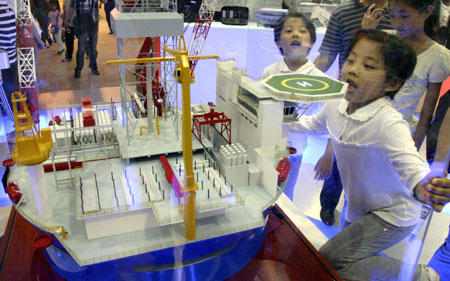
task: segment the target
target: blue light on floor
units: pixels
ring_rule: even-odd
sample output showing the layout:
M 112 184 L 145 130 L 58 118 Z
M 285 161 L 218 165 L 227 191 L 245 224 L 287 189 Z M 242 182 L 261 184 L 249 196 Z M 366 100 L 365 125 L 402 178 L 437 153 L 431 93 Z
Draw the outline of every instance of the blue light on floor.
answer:
M 308 216 L 308 218 L 328 239 L 330 239 L 339 232 L 339 229 L 337 227 L 333 226 L 329 226 L 325 225 L 322 221 L 314 219 L 314 218 Z
M 48 128 L 48 120 L 49 122 L 47 115 L 47 110 L 40 110 L 39 113 L 40 128 L 42 129 L 43 128 Z
M 294 190 L 297 180 L 298 175 L 302 160 L 302 156 L 300 155 L 292 155 L 289 157 L 289 161 L 291 164 L 291 168 L 289 174 L 288 181 L 285 187 L 284 192 L 288 198 L 292 201 L 293 199 Z

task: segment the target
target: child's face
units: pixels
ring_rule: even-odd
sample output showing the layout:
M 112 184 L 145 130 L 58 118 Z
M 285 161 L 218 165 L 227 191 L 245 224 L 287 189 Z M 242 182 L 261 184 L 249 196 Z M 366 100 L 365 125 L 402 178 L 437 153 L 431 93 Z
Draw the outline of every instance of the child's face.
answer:
M 277 42 L 277 46 L 283 50 L 283 56 L 306 56 L 308 51 L 312 46 L 310 34 L 304 23 L 302 18 L 292 17 L 285 20 L 283 27 L 282 28 L 279 41 Z
M 49 6 L 52 11 L 56 10 L 56 5 L 54 4 L 50 4 Z
M 386 73 L 383 60 L 381 54 L 381 44 L 376 42 L 365 39 L 361 39 L 355 44 L 343 66 L 341 76 L 343 82 L 347 82 L 349 85 L 345 98 L 349 103 L 358 104 L 368 103 L 384 96 L 385 91 L 391 91 L 385 85 L 386 77 Z
M 405 38 L 410 36 L 414 34 L 418 34 L 423 32 L 425 20 L 427 19 L 433 10 L 433 7 L 430 5 L 426 12 L 421 12 L 399 0 L 392 0 L 389 7 L 390 11 L 391 24 L 397 32 L 400 37 Z

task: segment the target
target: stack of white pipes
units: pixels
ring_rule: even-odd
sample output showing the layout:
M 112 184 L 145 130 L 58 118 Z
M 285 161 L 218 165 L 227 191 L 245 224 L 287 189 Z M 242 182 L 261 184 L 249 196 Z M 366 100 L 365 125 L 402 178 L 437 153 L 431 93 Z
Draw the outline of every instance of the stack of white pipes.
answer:
M 85 144 L 92 143 L 94 142 L 94 132 L 93 127 L 89 128 L 84 128 L 83 123 L 83 117 L 82 112 L 80 112 L 75 114 L 74 123 L 74 132 L 75 140 L 76 144 L 81 142 Z
M 100 140 L 110 141 L 114 141 L 114 134 L 111 126 L 112 124 L 111 117 L 108 111 L 106 110 L 100 110 L 102 111 L 97 111 L 97 116 L 96 125 L 101 126 L 102 126 L 99 130 L 98 129 L 99 133 Z M 109 126 L 107 127 L 104 126 Z
M 219 153 L 221 161 L 223 162 L 225 166 L 231 167 L 236 166 L 240 166 L 246 164 L 247 160 L 247 152 L 245 148 L 239 143 L 234 143 L 236 144 L 226 145 L 222 145 L 220 148 L 220 153 Z

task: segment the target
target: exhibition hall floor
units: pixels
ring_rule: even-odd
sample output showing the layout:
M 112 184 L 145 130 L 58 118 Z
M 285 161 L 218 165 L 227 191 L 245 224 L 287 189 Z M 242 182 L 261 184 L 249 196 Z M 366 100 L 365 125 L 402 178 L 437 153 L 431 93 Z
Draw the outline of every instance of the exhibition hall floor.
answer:
M 39 81 L 39 102 L 42 128 L 48 121 L 47 111 L 52 106 L 74 104 L 80 103 L 82 97 L 92 97 L 93 102 L 108 101 L 119 101 L 119 79 L 117 66 L 106 66 L 103 62 L 117 58 L 117 43 L 114 35 L 108 35 L 109 30 L 104 17 L 103 9 L 101 9 L 102 17 L 100 21 L 98 47 L 98 66 L 101 76 L 91 75 L 88 67 L 89 61 L 85 59 L 85 66 L 79 79 L 73 79 L 74 73 L 77 41 L 75 41 L 75 52 L 71 62 L 61 62 L 64 56 L 56 54 L 57 50 L 55 44 L 49 49 L 38 51 L 38 61 L 37 74 Z M 319 137 L 309 137 L 307 148 L 304 152 L 300 169 L 295 187 L 291 195 L 295 207 L 295 211 L 308 217 L 315 229 L 309 233 L 307 228 L 298 227 L 308 239 L 314 240 L 315 233 L 318 229 L 325 237 L 329 238 L 336 233 L 338 229 L 343 202 L 342 197 L 339 204 L 334 226 L 329 227 L 322 224 L 319 215 L 320 210 L 319 195 L 323 182 L 314 180 L 314 165 L 323 152 L 325 147 L 326 139 Z M 420 262 L 427 263 L 433 253 L 443 241 L 448 232 L 448 227 L 450 220 L 450 216 L 443 214 L 434 214 L 431 226 L 433 231 L 429 231 L 421 255 Z M 0 237 L 3 233 L 10 213 L 9 201 L 1 190 L 0 192 Z M 227 44 L 218 44 L 214 39 L 209 42 L 207 38 L 203 54 L 210 54 L 215 48 L 227 48 Z M 4 133 L 0 133 L 1 153 L 2 159 L 6 157 L 8 150 Z M 210 35 L 220 37 L 222 32 L 232 33 L 235 29 L 232 27 L 214 30 Z M 248 31 L 243 44 L 256 44 L 255 49 L 261 48 L 257 41 L 251 40 L 253 35 Z M 201 79 L 196 80 L 201 85 L 202 81 L 207 80 L 215 82 L 215 73 L 209 73 L 210 77 L 204 77 L 203 70 Z M 193 98 L 193 103 L 198 102 L 215 101 L 200 95 Z M 311 241 L 314 246 L 319 247 L 323 240 Z M 269 44 L 268 48 L 273 48 L 276 54 L 275 45 Z M 252 50 L 251 46 L 245 46 L 245 50 Z M 244 64 L 248 69 L 249 58 Z M 257 73 L 265 67 L 260 65 Z M 227 52 L 228 57 L 232 57 L 233 53 Z M 215 85 L 210 91 L 214 93 Z M 224 49 L 218 52 L 225 53 Z M 235 61 L 239 64 L 238 57 Z M 196 73 L 197 78 L 201 75 Z M 269 30 L 267 34 L 272 34 Z

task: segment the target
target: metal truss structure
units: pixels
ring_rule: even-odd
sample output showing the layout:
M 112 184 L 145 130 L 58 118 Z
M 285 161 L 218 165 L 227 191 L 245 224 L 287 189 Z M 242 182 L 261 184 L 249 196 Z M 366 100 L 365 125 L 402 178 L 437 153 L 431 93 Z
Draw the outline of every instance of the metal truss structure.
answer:
M 130 13 L 149 12 L 160 12 L 177 11 L 177 0 L 120 0 L 116 2 L 116 6 L 120 12 Z
M 38 93 L 38 89 L 36 75 L 36 61 L 34 49 L 34 43 L 32 25 L 33 26 L 29 0 L 17 0 L 16 5 L 17 42 L 18 66 L 19 82 L 19 88 L 22 95 L 26 97 L 28 106 L 32 117 L 35 123 L 39 126 Z
M 128 143 L 130 143 L 131 137 L 137 128 L 138 120 L 134 117 L 140 117 L 147 114 L 149 122 L 148 127 L 151 132 L 154 125 L 151 122 L 153 114 L 163 115 L 165 119 L 169 117 L 172 118 L 177 137 L 179 136 L 178 111 L 173 109 L 178 108 L 178 85 L 174 75 L 177 66 L 177 62 L 160 62 L 156 63 L 151 63 L 131 65 L 127 65 L 123 64 L 119 65 L 120 91 L 122 106 L 122 119 L 127 129 L 127 135 Z M 176 49 L 178 46 L 178 39 L 174 36 L 166 36 L 168 37 L 126 38 L 117 38 L 118 54 L 118 60 L 127 59 L 158 57 L 163 56 L 162 51 L 162 46 L 166 44 L 169 48 Z M 151 12 L 173 12 L 177 10 L 176 0 L 148 1 L 133 1 L 124 0 L 116 2 L 116 6 L 122 12 L 128 13 Z M 157 109 L 154 113 L 153 109 L 154 105 Z
M 159 62 L 153 63 L 130 65 L 123 64 L 119 65 L 120 89 L 122 105 L 122 119 L 127 129 L 127 138 L 129 143 L 137 127 L 138 120 L 134 117 L 148 116 L 148 129 L 152 131 L 152 115 L 162 115 L 165 119 L 171 116 L 175 129 L 177 138 L 179 138 L 179 132 L 178 101 L 178 86 L 175 75 L 177 62 Z M 125 59 L 159 57 L 164 56 L 161 52 L 163 44 L 172 49 L 178 49 L 177 37 L 169 37 L 151 38 L 117 38 L 119 60 Z M 189 55 L 197 55 L 201 53 L 204 42 L 208 34 L 215 10 L 220 0 L 203 0 L 194 28 L 189 47 Z M 115 3 L 120 12 L 128 13 L 151 12 L 177 12 L 177 0 L 142 1 L 130 0 L 120 0 Z M 198 61 L 192 60 L 190 68 L 192 74 Z
M 214 15 L 216 7 L 218 6 L 219 0 L 203 0 L 199 10 L 199 14 L 198 15 L 193 29 L 193 33 L 190 40 L 189 47 L 188 55 L 198 55 L 201 53 L 204 43 L 209 31 Z M 191 63 L 191 72 L 193 73 L 194 70 L 198 61 L 199 60 L 192 60 Z

